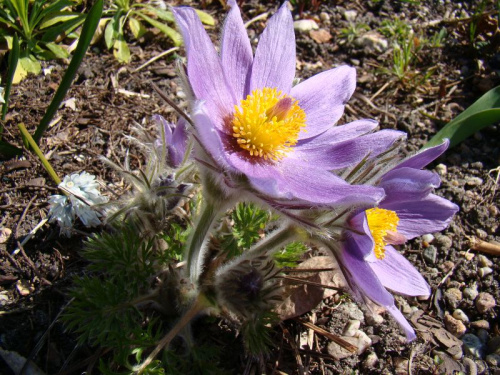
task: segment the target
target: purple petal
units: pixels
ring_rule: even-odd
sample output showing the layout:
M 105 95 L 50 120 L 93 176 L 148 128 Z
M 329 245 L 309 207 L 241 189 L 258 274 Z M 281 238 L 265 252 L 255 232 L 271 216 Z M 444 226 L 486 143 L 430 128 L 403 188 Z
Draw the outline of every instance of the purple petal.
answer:
M 397 169 L 405 167 L 419 169 L 421 169 L 433 161 L 446 151 L 449 145 L 449 141 L 447 138 L 442 144 L 425 150 L 414 155 L 403 161 L 397 166 L 393 169 Z
M 378 186 L 384 188 L 387 196 L 381 204 L 396 202 L 413 201 L 422 199 L 429 195 L 433 190 L 435 188 L 439 187 L 441 181 L 439 175 L 431 171 L 408 168 L 405 167 L 391 170 L 383 176 Z
M 366 157 L 373 158 L 389 149 L 397 140 L 405 136 L 405 133 L 393 130 L 381 130 L 381 131 L 356 138 L 329 146 L 324 146 L 302 150 L 302 146 L 297 146 L 291 156 L 297 163 L 305 165 L 313 165 L 316 167 L 333 170 L 354 166 Z
M 181 117 L 178 121 L 174 128 L 171 139 L 171 144 L 167 146 L 168 150 L 168 155 L 170 163 L 174 168 L 179 166 L 183 159 L 186 151 L 187 143 L 187 123 L 185 119 Z
M 354 292 L 368 298 L 378 304 L 385 307 L 388 311 L 396 320 L 403 329 L 409 341 L 413 340 L 416 337 L 413 329 L 395 305 L 393 296 L 387 291 L 380 281 L 377 274 L 373 271 L 369 263 L 363 259 L 366 249 L 363 248 L 367 245 L 366 236 L 363 236 L 353 233 L 347 237 L 340 259 L 339 259 L 346 273 L 345 277 Z
M 382 208 L 395 211 L 400 220 L 398 226 L 397 231 L 409 239 L 425 234 L 440 231 L 446 228 L 449 224 L 453 216 L 458 210 L 458 206 L 448 200 L 432 194 L 421 200 L 399 202 L 384 202 L 379 206 Z
M 227 159 L 225 149 L 222 140 L 223 133 L 220 132 L 215 126 L 207 113 L 208 109 L 203 102 L 198 102 L 193 109 L 192 119 L 193 119 L 196 129 L 196 139 L 207 154 L 211 156 L 218 166 L 220 166 L 224 169 L 231 169 Z
M 366 247 L 370 242 L 373 247 L 373 241 L 368 241 L 369 236 L 352 233 L 347 233 L 347 235 L 340 259 L 341 262 L 349 274 L 345 275 L 348 282 L 353 290 L 368 298 L 378 304 L 384 306 L 389 306 L 394 305 L 394 297 L 386 290 L 369 264 L 364 258 L 366 251 Z
M 233 105 L 237 103 L 231 86 L 227 84 L 223 71 L 219 57 L 208 35 L 202 25 L 196 13 L 192 8 L 186 7 L 172 8 L 175 18 L 184 40 L 188 61 L 187 70 L 189 81 L 197 100 L 205 100 L 211 116 L 214 120 L 216 126 L 223 131 L 223 121 L 225 117 L 233 112 Z
M 370 266 L 375 273 L 382 284 L 387 288 L 399 294 L 410 296 L 429 296 L 431 292 L 429 285 L 422 276 L 409 261 L 391 246 L 386 246 L 385 251 L 385 256 L 383 260 L 378 259 L 374 262 L 370 263 Z
M 393 306 L 386 306 L 387 310 L 393 317 L 404 331 L 407 339 L 410 342 L 414 340 L 417 337 L 414 330 L 407 320 L 395 305 L 391 305 Z
M 285 2 L 274 16 L 270 19 L 266 28 L 260 38 L 255 54 L 250 81 L 250 90 L 266 88 L 275 88 L 287 95 L 290 92 L 295 74 L 296 59 L 295 50 L 295 38 L 292 15 L 287 7 L 287 2 Z
M 340 118 L 343 114 L 345 105 L 352 95 L 355 89 L 356 83 L 356 73 L 355 69 L 347 66 L 342 66 L 337 68 L 320 73 L 293 87 L 291 91 L 291 96 L 297 100 L 300 107 L 306 112 L 307 133 L 301 133 L 301 139 L 312 137 L 325 131 L 334 125 Z
M 237 100 L 244 99 L 248 91 L 248 83 L 249 75 L 253 59 L 252 49 L 250 43 L 237 3 L 233 1 L 223 29 L 221 47 L 221 58 L 223 70 L 226 78 L 232 85 Z
M 371 206 L 377 203 L 384 196 L 383 189 L 370 186 L 349 185 L 343 180 L 331 173 L 310 166 L 298 166 L 293 160 L 285 159 L 278 166 L 269 168 L 271 177 L 265 178 L 256 177 L 250 178 L 250 182 L 258 189 L 264 193 L 279 198 L 283 197 L 291 199 L 293 197 L 320 204 L 327 203 L 361 205 Z
M 342 125 L 332 127 L 319 135 L 310 138 L 306 138 L 298 141 L 297 147 L 301 147 L 302 150 L 338 143 L 352 139 L 368 133 L 377 127 L 377 121 L 369 119 L 363 119 Z M 309 132 L 305 135 L 309 136 Z

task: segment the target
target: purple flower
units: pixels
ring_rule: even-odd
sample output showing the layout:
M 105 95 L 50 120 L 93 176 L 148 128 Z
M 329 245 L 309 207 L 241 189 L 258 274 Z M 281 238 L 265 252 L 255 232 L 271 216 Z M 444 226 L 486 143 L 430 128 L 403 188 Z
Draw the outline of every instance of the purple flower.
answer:
M 343 66 L 323 72 L 292 87 L 296 66 L 295 41 L 292 16 L 285 3 L 271 19 L 261 36 L 254 55 L 236 1 L 230 1 L 231 8 L 223 28 L 219 55 L 194 10 L 187 7 L 179 7 L 172 10 L 184 39 L 187 56 L 187 76 L 193 98 L 194 135 L 201 147 L 197 150 L 196 159 L 207 167 L 205 171 L 227 197 L 245 190 L 277 207 L 297 207 L 302 204 L 306 207 L 335 204 L 354 204 L 372 206 L 384 197 L 383 188 L 367 185 L 350 185 L 338 176 L 327 171 L 343 169 L 355 165 L 369 155 L 374 157 L 386 151 L 402 135 L 399 131 L 385 130 L 372 133 L 377 124 L 374 120 L 360 120 L 341 126 L 335 126 L 355 88 L 355 69 Z
M 185 119 L 181 117 L 175 125 L 167 121 L 160 115 L 153 115 L 153 119 L 162 129 L 161 133 L 165 138 L 162 140 L 158 140 L 155 145 L 158 147 L 166 147 L 166 160 L 168 165 L 173 168 L 177 168 L 181 163 L 185 154 L 187 146 L 187 124 Z
M 421 169 L 444 152 L 448 146 L 448 141 L 441 145 L 428 149 L 405 160 L 383 175 L 377 185 L 384 189 L 386 196 L 376 208 L 367 210 L 357 214 L 349 220 L 348 224 L 353 230 L 347 233 L 340 254 L 339 259 L 346 273 L 346 278 L 354 292 L 359 298 L 367 298 L 380 305 L 385 307 L 403 328 L 409 341 L 416 337 L 413 329 L 395 305 L 393 296 L 385 289 L 407 296 L 430 296 L 430 287 L 418 271 L 391 245 L 403 243 L 408 240 L 424 234 L 439 231 L 447 227 L 458 208 L 455 204 L 432 193 L 433 189 L 439 186 L 441 180 L 437 174 Z

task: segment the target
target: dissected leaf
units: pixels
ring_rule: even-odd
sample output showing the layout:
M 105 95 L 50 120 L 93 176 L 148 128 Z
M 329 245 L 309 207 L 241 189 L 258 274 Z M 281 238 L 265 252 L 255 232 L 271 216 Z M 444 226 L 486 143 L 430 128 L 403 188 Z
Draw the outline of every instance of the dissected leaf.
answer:
M 500 121 L 500 85 L 485 94 L 463 112 L 448 123 L 423 147 L 424 149 L 438 145 L 442 143 L 444 139 L 450 139 L 450 148 L 458 144 L 473 134 L 485 127 Z

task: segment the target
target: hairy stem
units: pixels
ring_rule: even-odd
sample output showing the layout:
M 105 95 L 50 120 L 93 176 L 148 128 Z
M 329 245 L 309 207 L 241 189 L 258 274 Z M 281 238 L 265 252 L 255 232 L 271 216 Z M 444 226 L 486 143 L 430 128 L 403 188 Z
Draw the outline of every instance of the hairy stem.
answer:
M 137 370 L 137 374 L 141 374 L 163 348 L 167 346 L 179 333 L 195 316 L 206 308 L 208 304 L 204 296 L 200 294 L 196 299 L 190 309 L 184 313 L 184 314 L 178 322 L 160 341 L 156 347 L 152 352 L 140 366 Z
M 285 224 L 270 234 L 262 240 L 256 243 L 248 252 L 252 254 L 256 254 L 255 253 L 260 255 L 267 252 L 273 253 L 277 251 L 289 243 L 297 240 L 299 236 L 299 232 L 296 227 L 292 224 Z

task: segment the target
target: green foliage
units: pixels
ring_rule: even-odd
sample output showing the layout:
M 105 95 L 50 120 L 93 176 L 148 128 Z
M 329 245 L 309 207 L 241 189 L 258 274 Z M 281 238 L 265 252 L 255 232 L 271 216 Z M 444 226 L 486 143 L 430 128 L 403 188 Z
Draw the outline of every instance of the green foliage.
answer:
M 122 63 L 128 63 L 131 57 L 129 47 L 126 40 L 124 27 L 127 27 L 134 39 L 139 39 L 145 34 L 147 30 L 144 23 L 159 30 L 172 41 L 175 46 L 182 44 L 182 37 L 176 30 L 168 25 L 174 23 L 174 18 L 171 12 L 155 6 L 149 3 L 132 0 L 114 0 L 109 8 L 105 11 L 103 19 L 101 21 L 101 26 L 105 27 L 104 36 L 106 47 L 113 50 L 114 55 L 117 60 Z M 196 10 L 202 22 L 208 25 L 214 25 L 215 21 L 210 15 L 204 12 Z
M 181 354 L 176 353 L 173 351 L 166 351 L 164 355 L 164 359 L 166 374 L 173 375 L 196 374 L 218 375 L 227 374 L 219 368 L 218 361 L 221 351 L 220 347 L 213 345 L 203 344 L 192 346 L 187 353 Z
M 423 148 L 427 148 L 441 144 L 446 139 L 450 139 L 450 147 L 453 147 L 471 135 L 485 127 L 500 121 L 500 86 L 489 91 L 480 98 L 468 108 L 452 120 L 441 129 Z
M 406 39 L 412 30 L 410 25 L 406 22 L 398 18 L 392 19 L 387 19 L 383 21 L 379 30 L 385 37 L 398 40 Z
M 172 260 L 181 261 L 183 256 L 184 246 L 190 233 L 191 227 L 185 228 L 179 224 L 175 223 L 171 223 L 163 237 L 169 248 L 165 251 L 164 258 Z
M 14 79 L 14 83 L 18 82 L 30 73 L 37 74 L 41 72 L 41 65 L 39 61 L 56 58 L 66 58 L 70 55 L 65 47 L 59 45 L 61 38 L 68 34 L 84 22 L 85 14 L 71 10 L 76 3 L 70 0 L 55 0 L 51 1 L 41 0 L 5 0 L 0 3 L 0 24 L 2 28 L 0 32 L 0 39 L 7 44 L 9 50 L 13 48 L 14 34 L 19 36 L 20 54 Z
M 348 44 L 352 44 L 357 37 L 364 32 L 370 30 L 369 26 L 367 24 L 361 23 L 356 23 L 350 22 L 348 27 L 347 28 L 343 28 L 340 30 L 340 34 L 341 42 L 344 43 Z
M 251 319 L 244 322 L 241 328 L 243 338 L 245 346 L 249 353 L 257 356 L 268 353 L 273 346 L 273 341 L 271 336 L 272 328 L 279 320 L 278 316 L 274 313 L 270 312 L 264 312 L 255 316 Z
M 232 213 L 231 216 L 232 225 L 227 234 L 227 232 L 221 235 L 221 242 L 222 250 L 227 253 L 230 258 L 240 254 L 245 250 L 250 248 L 260 237 L 262 231 L 265 227 L 271 217 L 269 212 L 261 209 L 251 203 L 239 203 Z
M 276 264 L 279 268 L 290 267 L 296 267 L 302 256 L 308 249 L 306 245 L 301 242 L 292 242 L 286 246 L 283 250 L 278 252 L 274 254 L 274 259 Z

